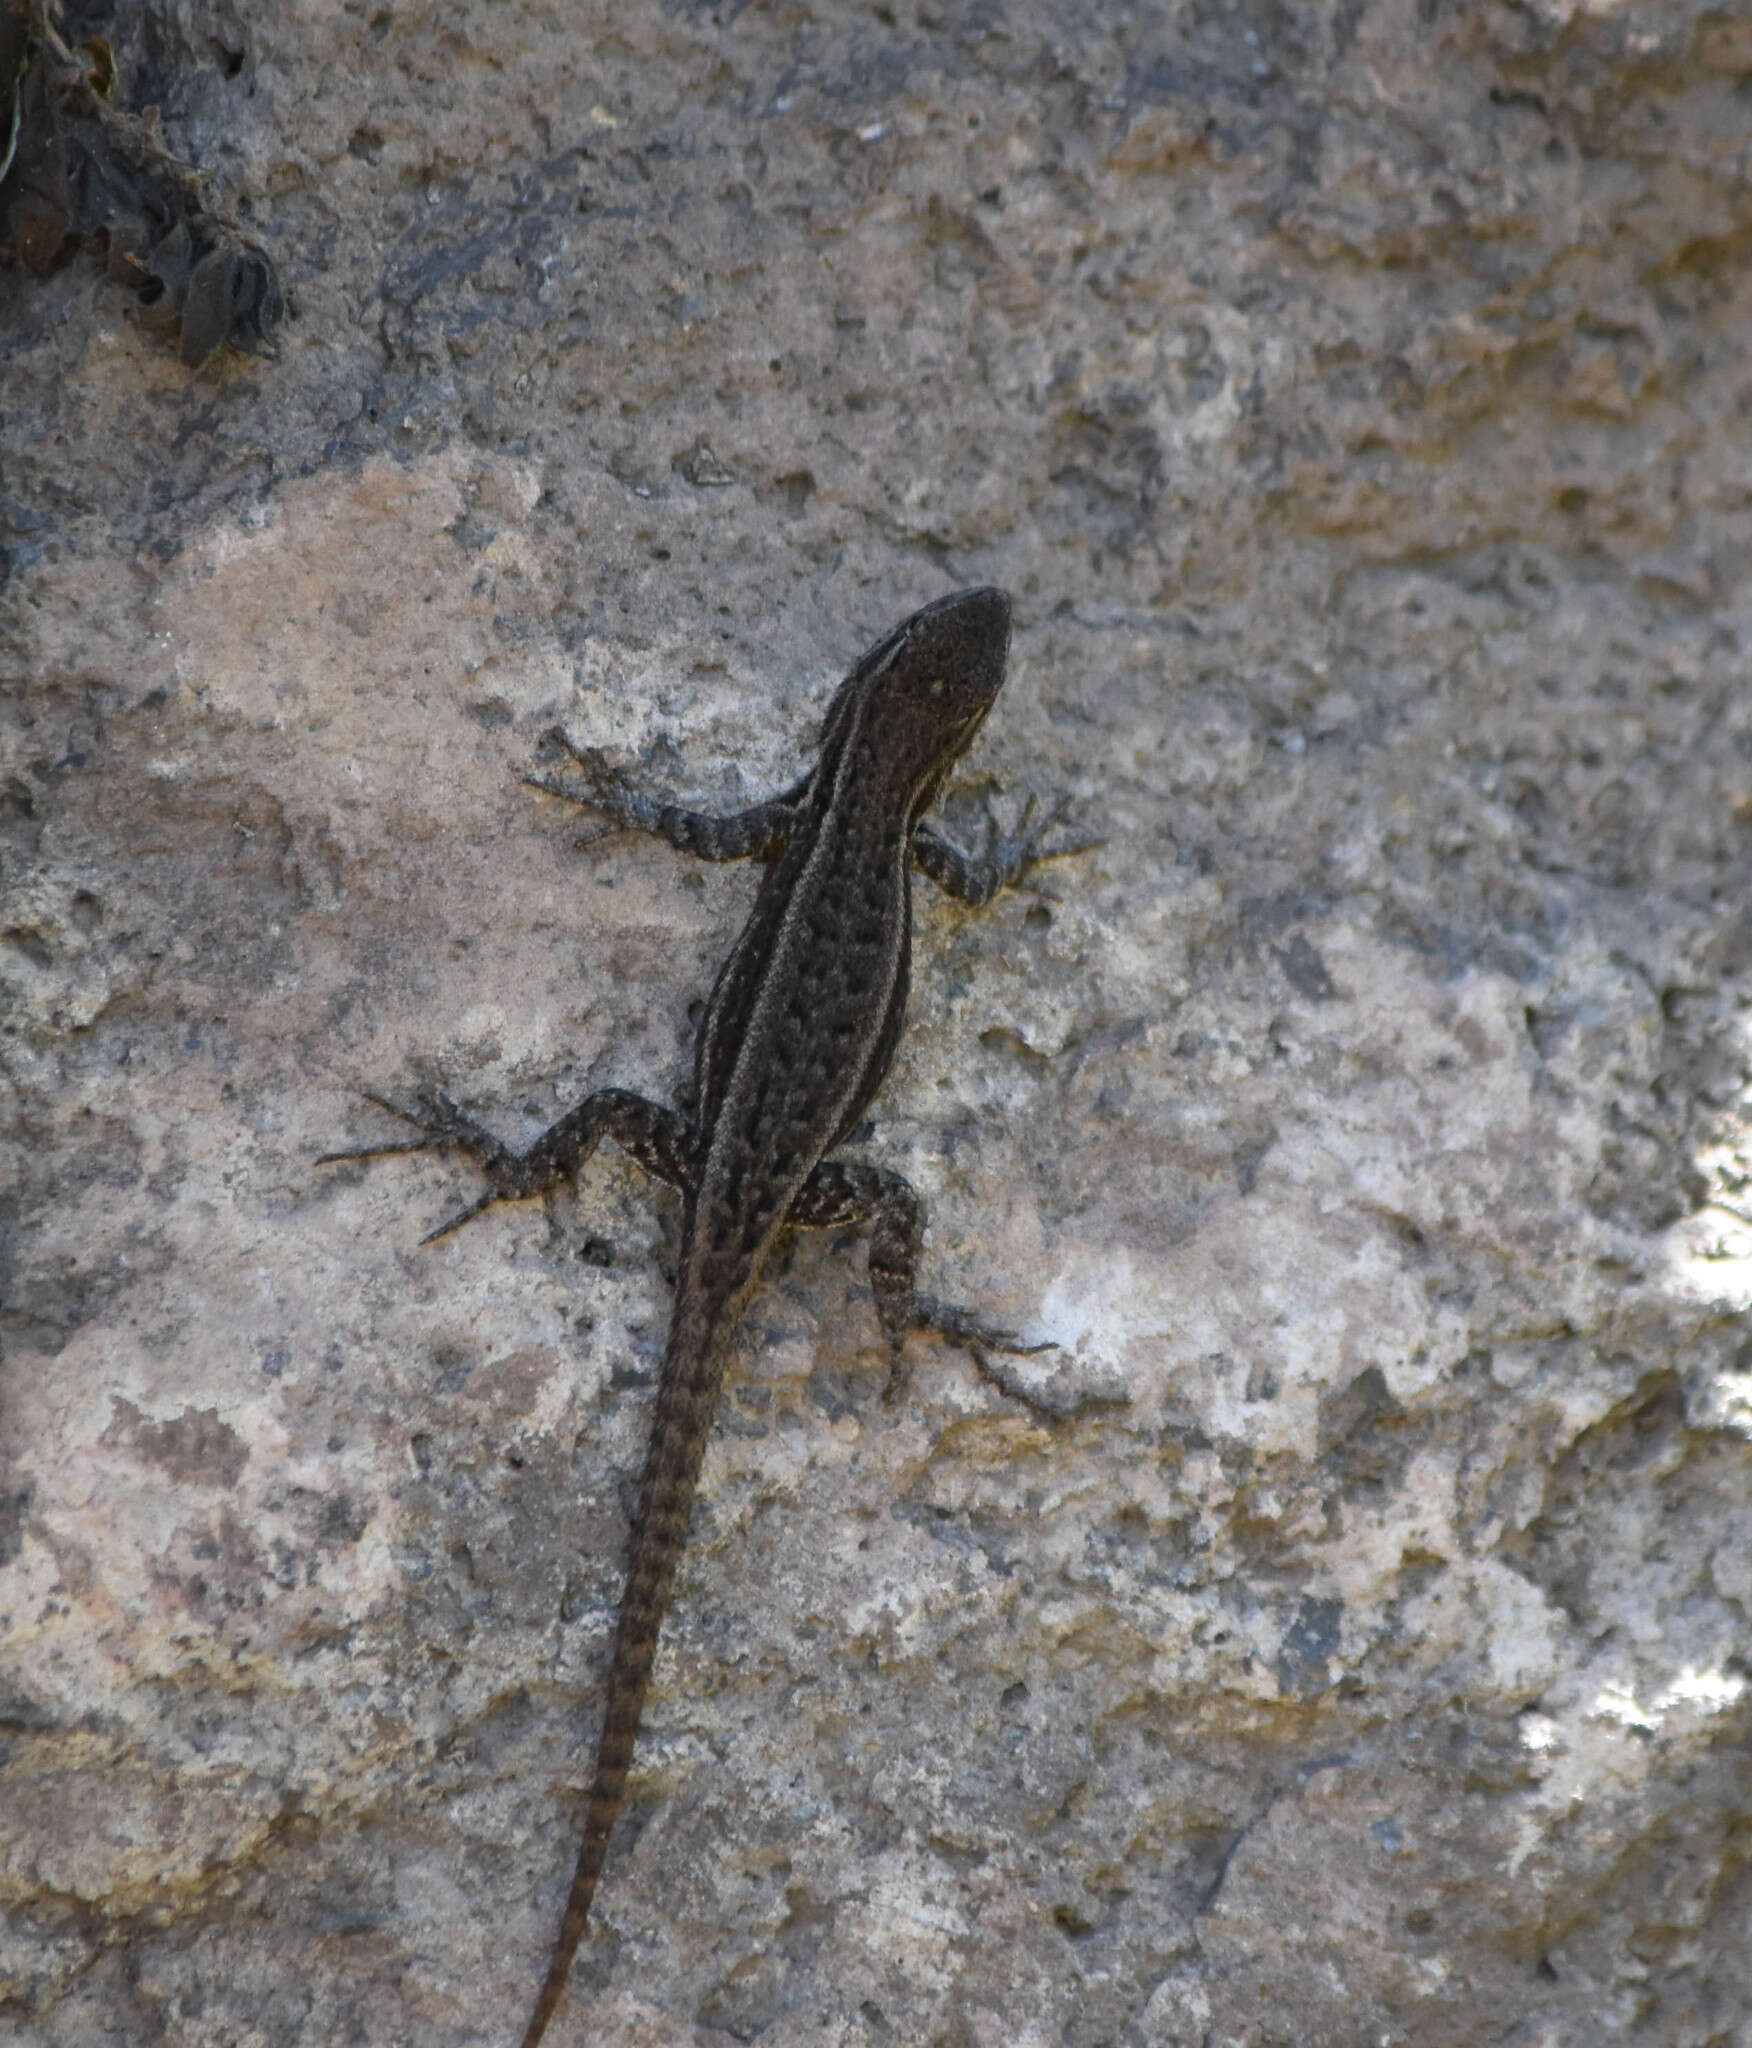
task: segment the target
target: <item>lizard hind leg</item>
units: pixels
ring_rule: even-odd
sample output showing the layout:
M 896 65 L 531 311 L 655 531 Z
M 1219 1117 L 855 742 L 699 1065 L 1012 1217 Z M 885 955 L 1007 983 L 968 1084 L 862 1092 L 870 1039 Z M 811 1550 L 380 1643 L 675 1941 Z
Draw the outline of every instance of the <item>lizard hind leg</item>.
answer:
M 677 1112 L 625 1089 L 611 1088 L 591 1092 L 520 1152 L 509 1146 L 436 1087 L 417 1090 L 413 1108 L 368 1090 L 366 1098 L 420 1130 L 419 1138 L 323 1154 L 317 1164 L 450 1147 L 464 1151 L 481 1167 L 490 1184 L 475 1200 L 440 1223 L 420 1241 L 425 1244 L 447 1235 L 498 1202 L 541 1195 L 574 1176 L 604 1138 L 613 1138 L 645 1171 L 687 1192 L 696 1174 L 697 1136 L 694 1126 Z
M 904 1178 L 885 1169 L 850 1162 L 826 1161 L 817 1166 L 793 1204 L 789 1221 L 809 1228 L 872 1221 L 869 1270 L 877 1311 L 890 1350 L 890 1375 L 883 1399 L 892 1404 L 905 1387 L 904 1340 L 911 1329 L 931 1329 L 965 1348 L 983 1375 L 1007 1393 L 1017 1392 L 1009 1376 L 996 1375 L 986 1354 L 987 1348 L 1024 1356 L 1054 1347 L 1047 1343 L 1030 1343 L 968 1309 L 919 1292 L 913 1284 L 924 1227 L 924 1201 Z

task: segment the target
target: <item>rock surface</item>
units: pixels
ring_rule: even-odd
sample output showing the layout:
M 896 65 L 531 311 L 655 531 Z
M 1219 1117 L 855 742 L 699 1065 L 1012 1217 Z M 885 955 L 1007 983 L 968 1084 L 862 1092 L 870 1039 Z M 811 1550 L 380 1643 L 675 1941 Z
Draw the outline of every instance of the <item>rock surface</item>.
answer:
M 1752 685 L 1752 194 L 1746 21 L 1687 0 L 1106 9 L 1024 0 L 874 8 L 163 3 L 120 54 L 277 258 L 295 301 L 279 357 L 187 373 L 88 259 L 0 287 L 7 635 L 0 991 L 11 1246 L 0 1392 L 0 2034 L 27 2046 L 512 2042 L 558 1926 L 666 1304 L 674 1203 L 605 1153 L 569 1201 L 502 1208 L 436 1248 L 417 1239 L 476 1184 L 454 1159 L 316 1168 L 325 1147 L 390 1134 L 357 1092 L 434 1074 L 515 1135 L 609 1080 L 675 1096 L 697 1001 L 738 924 L 751 880 L 590 824 L 518 783 L 554 720 L 664 790 L 726 808 L 794 777 L 832 682 L 874 634 L 942 589 L 999 581 L 1018 606 L 1012 681 L 948 812 L 961 832 L 1059 790 L 1108 842 L 970 915 L 921 886 L 911 1030 L 863 1153 L 909 1173 L 932 1202 L 926 1279 L 1063 1347 L 1017 1368 L 1075 1412 L 1050 1421 L 920 1340 L 909 1402 L 889 1411 L 858 1246 L 801 1239 L 774 1271 L 737 1354 L 623 1828 L 555 2041 L 1169 2048 L 1752 2042 Z

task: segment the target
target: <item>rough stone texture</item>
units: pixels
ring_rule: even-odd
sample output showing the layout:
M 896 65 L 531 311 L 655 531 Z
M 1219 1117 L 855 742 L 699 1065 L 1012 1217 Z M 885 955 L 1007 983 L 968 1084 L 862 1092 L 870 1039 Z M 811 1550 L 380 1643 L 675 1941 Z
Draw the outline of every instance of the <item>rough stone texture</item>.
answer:
M 0 1431 L 0 2035 L 25 2045 L 511 2042 L 558 1924 L 666 1300 L 674 1205 L 605 1153 L 570 1202 L 498 1210 L 440 1248 L 416 1240 L 476 1183 L 456 1160 L 317 1169 L 317 1152 L 386 1130 L 356 1091 L 436 1072 L 513 1133 L 610 1079 L 674 1094 L 696 1001 L 738 922 L 750 879 L 589 825 L 517 783 L 553 719 L 663 788 L 725 806 L 794 776 L 834 678 L 877 630 L 958 582 L 1001 581 L 1019 609 L 1014 678 L 950 813 L 963 829 L 1062 789 L 1109 843 L 970 916 L 921 887 L 913 1025 L 867 1146 L 931 1196 L 928 1281 L 1063 1345 L 1025 1370 L 1130 1402 L 1049 1424 L 920 1341 L 911 1402 L 888 1412 L 859 1249 L 799 1241 L 752 1316 L 727 1396 L 624 1827 L 556 2043 L 1719 2048 L 1752 2041 L 1752 1101 L 1752 28 L 1691 0 L 1104 8 L 1031 0 L 875 8 L 162 3 L 127 50 L 170 135 L 227 178 L 295 293 L 281 358 L 188 375 L 85 259 L 4 298 L 6 1140 L 12 1222 Z

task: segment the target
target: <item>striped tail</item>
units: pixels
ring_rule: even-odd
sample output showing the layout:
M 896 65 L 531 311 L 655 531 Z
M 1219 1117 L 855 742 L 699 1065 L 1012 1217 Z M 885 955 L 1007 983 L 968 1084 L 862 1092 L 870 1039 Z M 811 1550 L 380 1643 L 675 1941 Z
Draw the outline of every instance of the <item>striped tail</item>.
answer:
M 678 1303 L 663 1369 L 634 1526 L 593 1784 L 586 1811 L 584 1835 L 558 1942 L 521 2047 L 538 2048 L 565 1988 L 582 1937 L 615 1822 L 619 1817 L 660 1630 L 681 1552 L 722 1375 L 723 1347 L 703 1317 L 686 1314 Z

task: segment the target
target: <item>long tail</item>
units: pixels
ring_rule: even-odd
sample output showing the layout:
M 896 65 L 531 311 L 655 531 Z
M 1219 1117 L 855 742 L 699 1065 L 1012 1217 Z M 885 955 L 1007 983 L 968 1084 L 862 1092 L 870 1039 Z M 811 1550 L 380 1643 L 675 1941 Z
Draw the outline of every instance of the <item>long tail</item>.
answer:
M 557 1945 L 521 2047 L 537 2048 L 563 1993 L 581 1940 L 614 1825 L 624 1805 L 625 1787 L 659 1635 L 685 1537 L 697 1480 L 713 1422 L 724 1349 L 706 1317 L 686 1313 L 678 1302 L 664 1364 L 633 1532 L 593 1783 L 586 1811 L 584 1835 Z

